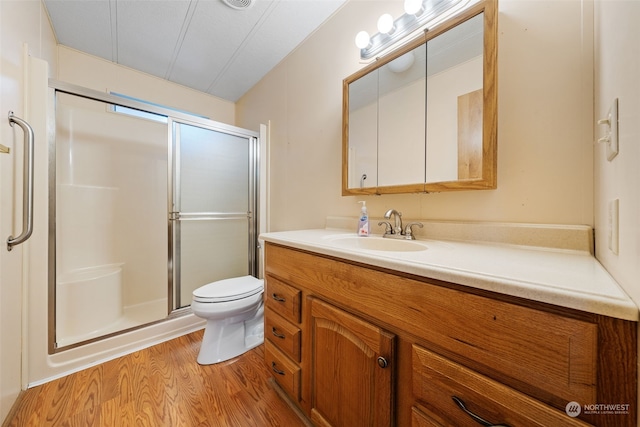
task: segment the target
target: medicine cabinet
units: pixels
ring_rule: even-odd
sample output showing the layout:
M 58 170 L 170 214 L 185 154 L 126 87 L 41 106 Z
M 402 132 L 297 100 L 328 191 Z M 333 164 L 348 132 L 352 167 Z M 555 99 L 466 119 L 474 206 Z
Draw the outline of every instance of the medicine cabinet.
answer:
M 420 36 L 343 80 L 343 140 L 342 195 L 432 192 L 496 188 L 497 116 L 497 5 L 495 0 L 484 0 L 426 31 Z

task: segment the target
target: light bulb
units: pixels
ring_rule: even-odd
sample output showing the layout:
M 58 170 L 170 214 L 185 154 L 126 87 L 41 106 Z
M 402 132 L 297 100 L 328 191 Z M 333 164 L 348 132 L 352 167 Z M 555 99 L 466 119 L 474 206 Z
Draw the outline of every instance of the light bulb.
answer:
M 401 73 L 409 69 L 413 65 L 415 58 L 413 52 L 414 51 L 410 51 L 405 54 L 395 59 L 388 63 L 388 66 L 390 70 L 396 73 Z
M 394 27 L 393 17 L 389 14 L 383 14 L 379 19 L 377 25 L 377 27 L 380 33 L 385 34 L 391 34 L 395 28 Z
M 355 38 L 355 42 L 356 46 L 360 49 L 364 49 L 370 46 L 370 38 L 369 34 L 365 31 L 361 31 L 359 32 L 358 32 Z
M 409 14 L 410 15 L 416 15 L 420 13 L 423 9 L 423 1 L 421 0 L 405 0 L 404 3 L 404 7 L 405 13 Z

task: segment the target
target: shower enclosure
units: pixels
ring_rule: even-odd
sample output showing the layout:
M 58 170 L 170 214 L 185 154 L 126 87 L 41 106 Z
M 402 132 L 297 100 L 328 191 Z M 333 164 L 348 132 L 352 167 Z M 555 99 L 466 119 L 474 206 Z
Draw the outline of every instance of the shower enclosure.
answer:
M 189 312 L 192 290 L 214 280 L 256 273 L 257 229 L 257 133 L 163 107 L 52 81 L 53 118 L 50 122 L 50 141 L 49 336 L 49 349 L 51 353 Z

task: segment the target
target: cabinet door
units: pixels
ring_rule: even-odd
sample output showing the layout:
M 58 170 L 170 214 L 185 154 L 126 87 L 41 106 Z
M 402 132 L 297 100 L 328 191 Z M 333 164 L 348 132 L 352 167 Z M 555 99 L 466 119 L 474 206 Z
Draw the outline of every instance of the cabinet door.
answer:
M 311 329 L 313 344 L 311 367 L 312 371 L 312 397 L 311 420 L 318 425 L 338 427 L 343 426 L 353 427 L 362 426 L 390 426 L 392 420 L 394 353 L 394 336 L 376 326 L 316 299 L 311 299 Z

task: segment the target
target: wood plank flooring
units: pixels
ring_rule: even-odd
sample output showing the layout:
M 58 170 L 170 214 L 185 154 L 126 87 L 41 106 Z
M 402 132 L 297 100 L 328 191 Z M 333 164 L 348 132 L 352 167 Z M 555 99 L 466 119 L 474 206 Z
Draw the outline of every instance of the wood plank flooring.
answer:
M 227 426 L 234 427 L 257 426 L 276 426 L 297 427 L 305 425 L 296 414 L 278 395 L 269 382 L 270 375 L 264 364 L 263 345 L 229 361 L 209 366 L 199 366 L 196 361 L 202 337 L 202 330 L 194 333 L 142 350 L 28 390 L 22 394 L 4 426 L 18 427 L 31 426 L 150 426 L 154 427 L 167 426 Z

